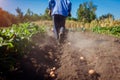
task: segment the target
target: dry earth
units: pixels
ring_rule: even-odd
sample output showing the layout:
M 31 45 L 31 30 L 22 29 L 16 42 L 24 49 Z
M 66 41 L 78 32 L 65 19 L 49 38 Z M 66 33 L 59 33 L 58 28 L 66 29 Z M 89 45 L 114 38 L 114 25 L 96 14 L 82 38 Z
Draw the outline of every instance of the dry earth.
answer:
M 34 36 L 33 37 L 32 39 L 35 44 L 31 50 L 31 51 L 29 54 L 25 55 L 23 59 L 21 60 L 20 65 L 21 65 L 19 70 L 10 75 L 9 79 L 12 80 L 120 80 L 120 40 L 119 38 L 109 37 L 111 36 L 97 34 L 90 32 L 68 32 L 67 37 L 67 38 L 63 44 L 59 45 L 57 45 L 57 43 L 53 36 L 52 32 L 47 33 L 49 34 L 42 35 L 38 34 Z M 50 69 L 55 69 L 53 70 Z

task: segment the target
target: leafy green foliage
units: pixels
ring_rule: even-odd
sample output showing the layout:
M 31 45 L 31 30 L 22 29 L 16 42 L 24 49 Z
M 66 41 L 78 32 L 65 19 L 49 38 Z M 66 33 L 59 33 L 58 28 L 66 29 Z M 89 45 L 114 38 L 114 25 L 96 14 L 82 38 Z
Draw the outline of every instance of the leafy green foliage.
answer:
M 50 15 L 48 14 L 49 10 L 48 11 L 47 7 L 44 13 L 41 17 L 42 20 L 51 20 L 52 19 Z
M 109 13 L 104 15 L 103 15 L 98 18 L 101 20 L 103 20 L 108 18 L 112 18 L 114 21 L 114 17 L 113 14 Z
M 35 13 L 29 9 L 28 8 L 26 12 L 24 16 L 23 13 L 21 9 L 19 8 L 17 8 L 16 11 L 17 12 L 17 16 L 16 16 L 18 20 L 18 22 L 28 22 L 40 20 L 51 20 L 51 16 L 49 15 L 48 14 L 48 10 L 47 7 L 45 11 L 44 14 L 40 14 L 40 15 Z
M 96 19 L 96 14 L 95 13 L 96 9 L 97 9 L 95 5 L 93 5 L 93 2 L 89 1 L 91 2 L 86 2 L 82 4 L 81 3 L 77 11 L 77 17 L 79 21 L 86 22 L 90 22 L 95 19 Z
M 30 37 L 31 38 L 33 34 L 35 34 L 39 32 L 39 33 L 43 33 L 46 31 L 44 30 L 45 28 L 37 26 L 37 25 L 29 23 L 24 23 L 22 24 L 16 25 L 12 25 L 12 27 L 8 28 L 4 29 L 6 28 L 0 30 L 0 74 L 2 73 L 6 73 L 10 70 L 13 70 L 16 64 L 17 59 L 24 55 L 25 54 L 29 53 L 30 49 L 31 49 L 31 45 L 32 45 L 31 41 Z
M 117 27 L 93 27 L 92 30 L 94 32 L 105 34 L 114 35 L 112 36 L 120 37 L 120 26 L 115 26 Z

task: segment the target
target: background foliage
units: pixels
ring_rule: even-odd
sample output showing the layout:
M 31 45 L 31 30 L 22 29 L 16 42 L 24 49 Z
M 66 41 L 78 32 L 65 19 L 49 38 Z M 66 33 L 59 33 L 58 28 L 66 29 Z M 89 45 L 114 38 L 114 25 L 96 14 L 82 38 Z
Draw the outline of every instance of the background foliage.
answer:
M 4 11 L 1 7 L 0 9 L 0 27 L 3 27 L 11 25 L 17 23 L 17 17 L 16 19 L 15 15 L 8 13 L 10 12 Z

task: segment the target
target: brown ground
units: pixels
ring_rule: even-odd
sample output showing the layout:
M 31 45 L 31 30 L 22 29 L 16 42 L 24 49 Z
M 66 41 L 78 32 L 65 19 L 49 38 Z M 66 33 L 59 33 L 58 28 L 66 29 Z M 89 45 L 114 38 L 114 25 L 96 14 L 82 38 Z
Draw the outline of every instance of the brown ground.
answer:
M 65 43 L 61 45 L 57 45 L 57 43 L 54 38 L 53 39 L 52 33 L 49 33 L 44 36 L 42 36 L 39 34 L 36 35 L 32 38 L 34 43 L 36 44 L 28 55 L 25 55 L 23 59 L 20 64 L 21 65 L 20 70 L 19 69 L 16 73 L 9 75 L 14 77 L 11 78 L 11 80 L 120 80 L 120 39 L 104 35 L 101 35 L 90 32 L 68 32 L 67 38 Z M 56 68 L 54 71 L 55 77 L 51 77 L 50 74 L 51 70 L 54 66 Z M 95 73 L 90 75 L 88 72 L 89 70 L 93 70 L 96 72 Z

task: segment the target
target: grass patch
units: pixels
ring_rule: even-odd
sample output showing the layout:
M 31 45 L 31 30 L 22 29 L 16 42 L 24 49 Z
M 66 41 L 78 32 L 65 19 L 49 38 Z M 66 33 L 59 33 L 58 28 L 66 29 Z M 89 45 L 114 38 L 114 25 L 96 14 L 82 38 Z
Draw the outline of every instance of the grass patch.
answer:
M 111 35 L 116 37 L 120 37 L 120 26 L 117 26 L 113 27 L 94 27 L 93 26 L 92 31 L 95 32 L 103 34 Z

